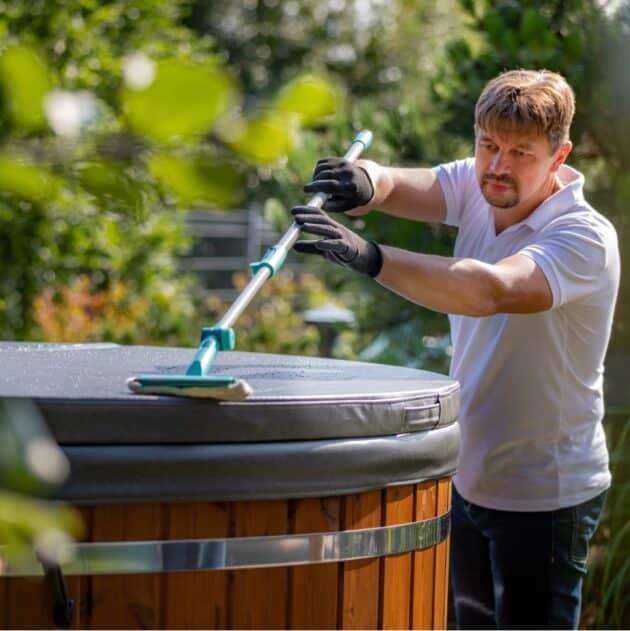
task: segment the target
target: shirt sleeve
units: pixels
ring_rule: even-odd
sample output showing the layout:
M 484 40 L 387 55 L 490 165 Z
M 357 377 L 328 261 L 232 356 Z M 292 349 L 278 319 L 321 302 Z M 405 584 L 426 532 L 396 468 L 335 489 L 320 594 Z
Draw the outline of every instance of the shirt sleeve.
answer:
M 585 225 L 568 225 L 551 231 L 548 235 L 542 235 L 538 241 L 522 249 L 519 253 L 531 258 L 544 273 L 553 294 L 553 309 L 571 301 L 584 299 L 597 293 L 600 288 L 601 274 L 608 264 L 607 247 L 608 235 L 594 227 Z
M 473 198 L 474 188 L 477 184 L 475 174 L 475 167 L 474 158 L 468 158 L 439 165 L 433 169 L 436 174 L 445 198 L 447 211 L 444 223 L 456 227 L 460 226 L 467 203 Z

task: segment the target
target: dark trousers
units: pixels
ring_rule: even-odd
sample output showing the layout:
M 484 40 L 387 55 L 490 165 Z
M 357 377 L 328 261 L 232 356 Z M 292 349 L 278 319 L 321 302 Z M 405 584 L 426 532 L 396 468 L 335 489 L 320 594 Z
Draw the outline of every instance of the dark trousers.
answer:
M 582 583 L 585 574 L 589 542 L 597 526 L 605 502 L 606 492 L 593 499 L 576 506 L 546 512 L 523 512 L 492 510 L 469 503 L 453 489 L 450 571 L 457 624 L 459 629 L 577 629 L 580 615 Z

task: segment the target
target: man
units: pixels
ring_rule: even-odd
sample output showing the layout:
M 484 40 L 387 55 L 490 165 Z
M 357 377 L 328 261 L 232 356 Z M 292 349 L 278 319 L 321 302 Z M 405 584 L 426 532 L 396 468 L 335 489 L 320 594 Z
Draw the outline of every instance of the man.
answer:
M 614 227 L 583 200 L 583 175 L 564 164 L 572 148 L 569 131 L 574 112 L 574 93 L 562 76 L 551 72 L 518 70 L 503 73 L 488 83 L 475 106 L 475 157 L 427 169 L 388 168 L 366 160 L 351 164 L 333 157 L 319 162 L 307 191 L 330 194 L 323 210 L 358 216 L 375 209 L 407 219 L 444 222 L 459 228 L 453 258 L 415 253 L 367 241 L 321 211 L 300 205 L 291 211 L 302 230 L 320 238 L 296 243 L 295 250 L 316 255 L 375 278 L 380 284 L 422 306 L 449 314 L 453 347 L 451 375 L 461 383 L 461 448 L 458 472 L 454 478 L 451 553 L 451 572 L 457 621 L 460 628 L 577 628 L 588 545 L 599 519 L 610 482 L 605 438 L 601 423 L 603 362 L 610 334 L 619 280 L 618 244 Z

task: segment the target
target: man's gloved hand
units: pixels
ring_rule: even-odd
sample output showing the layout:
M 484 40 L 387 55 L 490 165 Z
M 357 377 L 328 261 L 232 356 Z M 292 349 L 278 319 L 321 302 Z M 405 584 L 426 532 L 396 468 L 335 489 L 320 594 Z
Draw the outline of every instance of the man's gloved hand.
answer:
M 304 187 L 304 191 L 310 193 L 324 193 L 330 196 L 323 206 L 323 210 L 330 212 L 344 212 L 366 204 L 374 197 L 374 186 L 366 170 L 342 158 L 331 157 L 318 161 L 313 174 L 313 181 Z
M 382 263 L 382 252 L 376 243 L 367 241 L 343 225 L 335 221 L 319 209 L 307 206 L 297 206 L 291 209 L 294 220 L 301 228 L 303 232 L 324 238 L 316 240 L 303 240 L 295 243 L 294 248 L 297 252 L 319 255 L 330 261 L 372 277 L 377 276 L 381 269 Z

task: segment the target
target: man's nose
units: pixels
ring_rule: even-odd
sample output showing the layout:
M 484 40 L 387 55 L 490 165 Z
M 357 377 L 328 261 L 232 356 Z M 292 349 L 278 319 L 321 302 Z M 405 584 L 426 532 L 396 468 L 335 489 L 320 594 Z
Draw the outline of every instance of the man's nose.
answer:
M 498 175 L 505 173 L 509 173 L 511 169 L 509 157 L 507 153 L 508 152 L 498 151 L 494 156 L 490 165 L 492 172 Z

